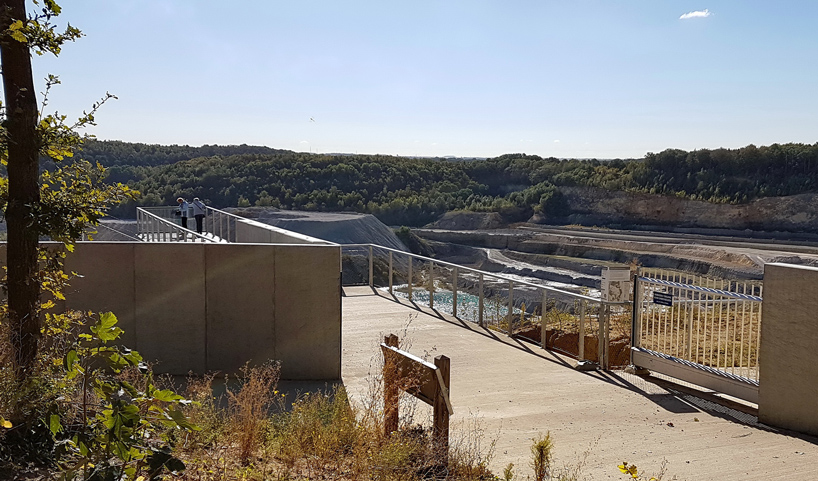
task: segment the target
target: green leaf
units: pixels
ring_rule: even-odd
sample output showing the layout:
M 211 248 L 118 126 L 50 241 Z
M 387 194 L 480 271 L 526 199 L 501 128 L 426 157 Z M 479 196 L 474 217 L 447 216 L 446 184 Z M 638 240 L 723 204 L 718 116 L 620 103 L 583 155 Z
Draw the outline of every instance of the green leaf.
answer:
M 56 414 L 52 414 L 49 418 L 49 428 L 52 434 L 52 435 L 56 436 L 62 429 L 60 420 L 60 416 Z
M 136 366 L 143 360 L 142 356 L 136 351 L 128 349 L 125 349 L 124 353 L 122 357 L 126 359 L 131 365 Z
M 120 384 L 124 390 L 128 392 L 131 397 L 135 397 L 139 396 L 139 393 L 137 389 L 130 383 L 126 381 L 120 381 Z
M 71 349 L 64 357 L 63 364 L 66 371 L 73 371 L 74 365 L 78 360 L 78 356 L 76 350 Z
M 91 330 L 101 341 L 106 342 L 117 339 L 124 331 L 121 329 L 115 326 L 118 321 L 115 315 L 111 312 L 101 313 L 96 324 L 90 328 Z
M 169 402 L 176 401 L 184 399 L 183 397 L 170 390 L 160 390 L 153 393 L 153 397 L 158 401 L 162 401 Z
M 181 428 L 188 430 L 198 431 L 202 429 L 198 426 L 190 423 L 181 411 L 170 409 L 168 413 L 175 423 Z

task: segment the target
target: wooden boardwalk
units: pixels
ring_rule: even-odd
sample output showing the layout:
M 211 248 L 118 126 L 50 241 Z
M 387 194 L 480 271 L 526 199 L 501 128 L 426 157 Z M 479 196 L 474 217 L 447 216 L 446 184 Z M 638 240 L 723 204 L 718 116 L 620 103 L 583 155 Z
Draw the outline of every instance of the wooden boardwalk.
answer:
M 389 332 L 410 339 L 412 354 L 445 355 L 451 358 L 451 397 L 455 412 L 452 418 L 453 436 L 476 419 L 484 431 L 484 448 L 496 439 L 496 450 L 490 466 L 498 476 L 509 462 L 523 479 L 532 474 L 529 466 L 531 438 L 550 430 L 554 440 L 557 465 L 578 463 L 585 456 L 585 480 L 628 479 L 615 467 L 623 461 L 635 464 L 646 474 L 657 474 L 664 459 L 668 462 L 666 478 L 735 480 L 818 479 L 818 438 L 781 431 L 758 424 L 752 407 L 714 402 L 713 394 L 675 387 L 659 379 L 637 377 L 620 372 L 579 372 L 573 369 L 573 360 L 540 349 L 535 345 L 513 340 L 502 334 L 416 306 L 367 287 L 347 287 L 343 301 L 343 331 L 342 378 L 354 402 L 367 398 L 370 372 L 377 369 L 380 343 Z

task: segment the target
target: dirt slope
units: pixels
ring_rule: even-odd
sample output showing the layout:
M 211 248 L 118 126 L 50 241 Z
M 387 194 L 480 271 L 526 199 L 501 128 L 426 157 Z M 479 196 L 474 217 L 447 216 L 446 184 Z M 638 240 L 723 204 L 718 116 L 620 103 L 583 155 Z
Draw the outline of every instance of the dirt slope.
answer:
M 272 208 L 256 207 L 249 208 L 229 208 L 224 210 L 232 213 L 264 223 L 314 237 L 341 244 L 356 244 L 371 243 L 404 251 L 408 251 L 390 228 L 371 215 L 367 214 L 343 213 L 330 213 L 280 210 Z

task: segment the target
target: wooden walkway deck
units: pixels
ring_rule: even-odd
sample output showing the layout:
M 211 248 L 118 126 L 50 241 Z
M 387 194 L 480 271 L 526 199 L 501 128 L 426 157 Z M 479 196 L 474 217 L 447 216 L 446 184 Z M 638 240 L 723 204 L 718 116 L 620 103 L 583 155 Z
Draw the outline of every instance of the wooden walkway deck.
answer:
M 385 334 L 394 333 L 411 341 L 410 351 L 420 356 L 445 354 L 451 358 L 452 400 L 455 412 L 452 422 L 453 435 L 475 419 L 481 424 L 485 434 L 484 448 L 494 439 L 497 443 L 491 467 L 499 476 L 507 463 L 515 463 L 515 472 L 523 478 L 532 474 L 529 466 L 531 438 L 550 430 L 554 440 L 557 465 L 578 463 L 586 450 L 585 480 L 626 479 L 615 467 L 623 461 L 638 465 L 641 473 L 657 473 L 664 459 L 668 461 L 666 478 L 738 480 L 818 479 L 818 438 L 781 431 L 758 424 L 752 408 L 714 402 L 713 395 L 675 387 L 661 380 L 642 378 L 620 372 L 579 372 L 573 369 L 573 361 L 498 333 L 424 309 L 367 287 L 346 288 L 343 300 L 343 332 L 342 377 L 353 401 L 366 398 L 371 371 L 377 369 L 378 346 Z

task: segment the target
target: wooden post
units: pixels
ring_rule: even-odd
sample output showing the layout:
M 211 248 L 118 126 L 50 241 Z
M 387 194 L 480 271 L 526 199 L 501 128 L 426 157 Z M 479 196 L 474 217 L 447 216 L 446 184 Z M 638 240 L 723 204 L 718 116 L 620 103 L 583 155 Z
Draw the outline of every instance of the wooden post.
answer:
M 441 465 L 448 466 L 449 426 L 450 413 L 444 395 L 443 389 L 447 390 L 447 396 L 450 392 L 450 359 L 446 356 L 440 355 L 433 360 L 440 373 L 444 386 L 437 385 L 433 408 L 433 440 L 435 449 Z
M 384 381 L 384 431 L 387 436 L 398 429 L 399 407 L 399 386 L 397 380 L 397 369 L 396 362 L 392 357 L 387 355 L 384 359 L 383 375 Z M 387 346 L 398 347 L 398 338 L 395 334 L 390 334 L 384 338 L 384 342 Z

